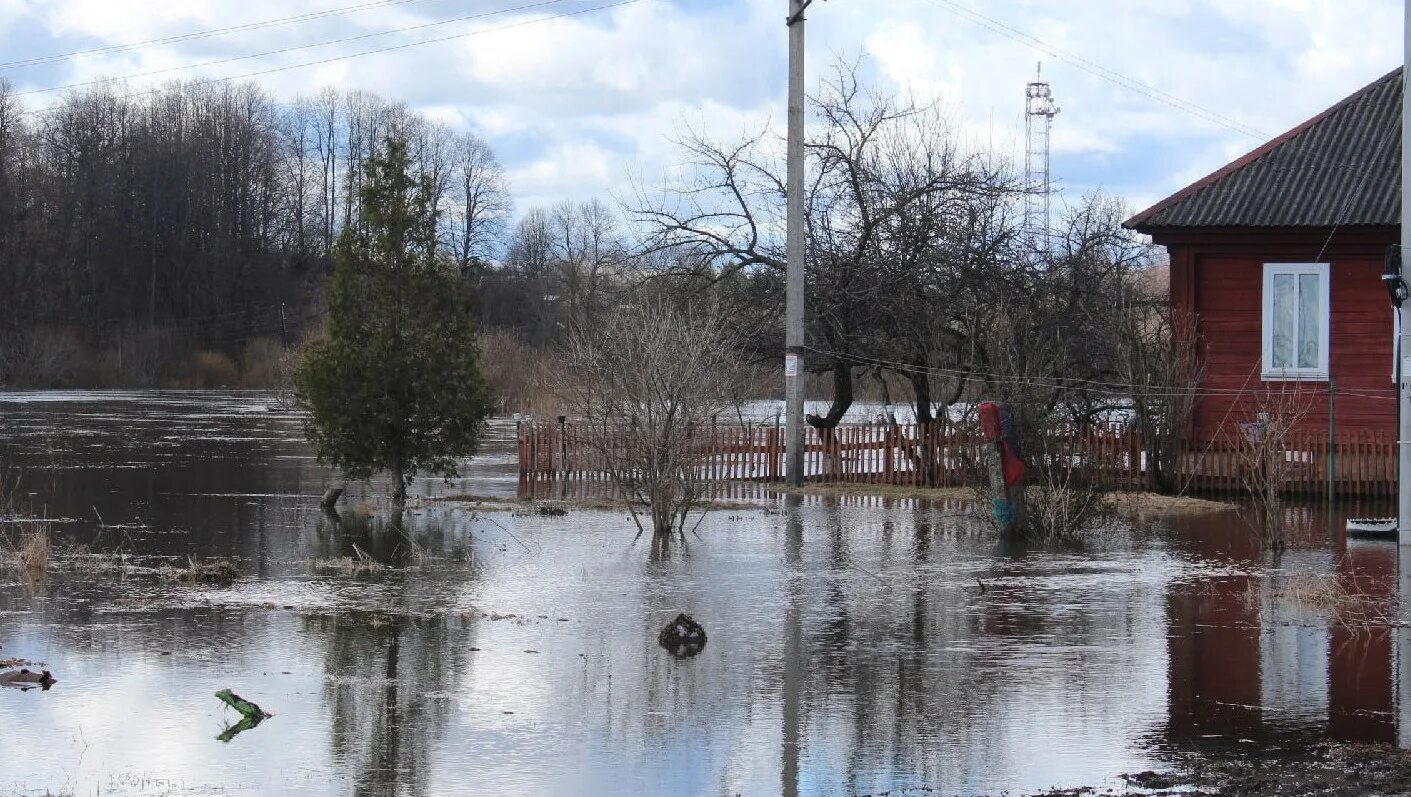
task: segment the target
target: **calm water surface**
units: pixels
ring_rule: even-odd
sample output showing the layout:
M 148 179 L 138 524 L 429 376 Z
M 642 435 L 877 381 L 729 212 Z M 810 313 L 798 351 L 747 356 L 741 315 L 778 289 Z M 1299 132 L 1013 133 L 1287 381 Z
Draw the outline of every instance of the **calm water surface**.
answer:
M 1347 631 L 1324 611 L 1277 598 L 1277 587 L 1308 573 L 1334 576 L 1357 591 L 1390 601 L 1395 585 L 1395 545 L 1328 540 L 1325 523 L 1309 522 L 1277 561 L 1260 552 L 1236 517 L 1216 516 L 1114 527 L 1082 550 L 1005 550 L 960 510 L 875 499 L 819 499 L 711 514 L 686 546 L 654 557 L 623 515 L 585 510 L 554 517 L 425 505 L 407 516 L 411 536 L 436 558 L 416 566 L 399 537 L 351 507 L 376 497 L 381 485 L 355 486 L 340 520 L 319 513 L 316 500 L 332 477 L 312 460 L 293 418 L 256 393 L 146 393 L 0 394 L 0 452 L 23 470 L 21 492 L 31 514 L 48 517 L 65 540 L 129 552 L 142 565 L 212 556 L 235 557 L 248 575 L 229 588 L 178 586 L 144 573 L 96 574 L 60 568 L 39 585 L 0 570 L 0 656 L 44 661 L 60 680 L 49 692 L 0 689 L 0 794 L 724 795 L 1025 792 L 1056 786 L 1120 786 L 1119 773 L 1165 767 L 1190 748 L 1294 750 L 1316 738 L 1395 741 L 1394 636 L 1384 630 Z M 501 421 L 461 482 L 421 481 L 419 494 L 515 495 L 514 424 Z M 711 638 L 700 657 L 676 662 L 655 644 L 656 630 L 683 610 L 704 623 Z M 407 568 L 372 578 L 320 574 L 313 561 L 350 555 L 354 545 Z M 227 686 L 277 715 L 227 742 L 216 739 L 235 718 L 211 694 Z

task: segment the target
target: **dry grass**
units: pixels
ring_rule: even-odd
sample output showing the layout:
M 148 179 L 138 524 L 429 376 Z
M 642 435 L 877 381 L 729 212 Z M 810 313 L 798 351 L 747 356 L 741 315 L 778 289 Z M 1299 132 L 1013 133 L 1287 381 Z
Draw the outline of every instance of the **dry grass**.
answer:
M 48 526 L 39 525 L 22 534 L 18 549 L 18 563 L 20 568 L 32 578 L 38 578 L 48 571 L 52 546 Z
M 441 559 L 438 555 L 433 553 L 408 536 L 404 536 L 403 541 L 406 551 L 406 561 L 416 567 L 426 567 Z
M 230 586 L 240 575 L 240 571 L 233 561 L 226 559 L 214 559 L 198 562 L 188 557 L 188 567 L 165 566 L 160 571 L 163 578 L 169 581 L 191 584 L 200 584 L 220 586 Z
M 279 385 L 281 373 L 281 363 L 286 353 L 279 341 L 268 338 L 257 338 L 246 343 L 240 357 L 240 383 L 242 387 L 263 388 L 272 388 Z
M 222 352 L 204 350 L 193 353 L 185 373 L 173 378 L 172 385 L 176 387 L 204 389 L 221 388 L 240 385 L 240 369 L 229 355 Z
M 1113 492 L 1103 496 L 1104 503 L 1109 510 L 1122 517 L 1137 517 L 1155 515 L 1202 515 L 1219 513 L 1237 509 L 1236 505 L 1224 502 L 1207 500 L 1185 496 L 1175 496 L 1146 492 Z
M 0 534 L 0 566 L 7 566 L 22 571 L 26 577 L 35 580 L 42 578 L 49 570 L 53 547 L 49 526 L 45 524 L 37 524 L 13 536 Z
M 1394 598 L 1366 593 L 1355 586 L 1356 579 L 1347 579 L 1335 573 L 1294 572 L 1277 576 L 1262 585 L 1252 583 L 1245 597 L 1247 605 L 1257 608 L 1262 601 L 1272 605 L 1292 616 L 1309 618 L 1326 617 L 1347 628 L 1354 630 L 1388 626 L 1396 621 L 1397 610 Z
M 355 543 L 352 547 L 356 556 L 331 559 L 322 559 L 314 560 L 312 564 L 313 570 L 316 574 L 325 575 L 358 576 L 377 576 L 388 570 L 387 566 L 373 558 Z

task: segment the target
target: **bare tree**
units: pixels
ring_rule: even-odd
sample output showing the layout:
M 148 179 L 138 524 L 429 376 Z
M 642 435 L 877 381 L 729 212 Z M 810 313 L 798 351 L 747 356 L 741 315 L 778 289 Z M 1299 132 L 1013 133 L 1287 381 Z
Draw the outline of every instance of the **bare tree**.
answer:
M 565 369 L 558 388 L 607 466 L 641 533 L 646 529 L 638 511 L 644 507 L 655 539 L 684 533 L 687 516 L 694 510 L 702 508 L 712 486 L 705 473 L 706 435 L 713 418 L 729 410 L 743 372 L 735 330 L 718 313 L 705 309 L 681 309 L 654 298 L 644 298 L 607 314 L 596 326 L 575 331 L 568 340 Z
M 1133 421 L 1146 454 L 1145 466 L 1158 490 L 1169 493 L 1179 490 L 1179 455 L 1195 410 L 1202 369 L 1198 356 L 1197 327 L 1193 317 L 1174 310 L 1164 295 L 1153 296 L 1133 285 L 1122 292 L 1122 302 L 1110 313 L 1115 327 L 1110 339 L 1115 345 L 1116 370 L 1131 400 Z
M 944 211 L 955 198 L 1004 191 L 1004 180 L 981 159 L 963 150 L 938 109 L 865 92 L 855 64 L 841 63 L 810 104 L 818 116 L 817 132 L 807 144 L 810 176 L 806 197 L 808 337 L 818 349 L 809 356 L 810 370 L 833 376 L 833 403 L 826 415 L 809 417 L 810 424 L 827 431 L 839 423 L 853 401 L 855 370 L 867 362 L 867 339 L 874 336 L 881 319 L 894 314 L 900 261 L 916 262 L 916 252 L 899 252 L 899 245 L 925 249 L 946 231 L 940 223 L 924 228 L 911 223 L 929 210 Z M 777 137 L 765 133 L 725 146 L 691 132 L 680 144 L 692 160 L 693 175 L 654 200 L 642 199 L 636 216 L 649 230 L 648 249 L 688 253 L 681 262 L 708 262 L 719 277 L 750 270 L 783 271 L 784 190 L 782 148 Z
M 503 169 L 489 146 L 479 137 L 469 132 L 458 135 L 454 144 L 452 186 L 453 206 L 449 215 L 451 249 L 462 274 L 466 274 L 477 264 L 486 263 L 498 254 L 511 208 L 511 200 Z
M 628 260 L 626 248 L 622 241 L 615 214 L 603 203 L 595 199 L 580 203 L 566 201 L 555 206 L 550 215 L 552 287 L 563 307 L 561 314 L 569 328 L 591 326 L 602 307 L 609 283 L 616 277 L 621 276 Z

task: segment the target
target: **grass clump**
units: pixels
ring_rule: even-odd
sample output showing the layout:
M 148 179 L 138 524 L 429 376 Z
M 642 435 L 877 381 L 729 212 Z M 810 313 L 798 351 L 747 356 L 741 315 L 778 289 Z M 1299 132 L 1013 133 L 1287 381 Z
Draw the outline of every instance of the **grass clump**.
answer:
M 52 546 L 48 526 L 38 526 L 22 534 L 18 550 L 18 562 L 21 569 L 32 578 L 38 578 L 48 571 Z
M 242 574 L 233 561 L 226 559 L 214 559 L 198 562 L 188 557 L 188 566 L 184 567 L 167 566 L 162 569 L 162 575 L 166 580 L 181 583 L 229 587 Z
M 1213 514 L 1235 510 L 1237 506 L 1228 502 L 1215 501 L 1180 495 L 1166 495 L 1149 492 L 1110 492 L 1103 497 L 1103 501 L 1112 512 L 1124 517 L 1156 515 L 1198 515 Z
M 314 560 L 313 566 L 314 573 L 322 575 L 351 576 L 360 577 L 381 575 L 388 569 L 386 565 L 378 561 L 357 545 L 353 543 L 354 556 L 328 559 L 322 559 Z
M 45 575 L 49 569 L 53 546 L 48 525 L 40 524 L 19 532 L 15 535 L 0 534 L 0 565 L 20 570 L 29 578 L 37 580 Z

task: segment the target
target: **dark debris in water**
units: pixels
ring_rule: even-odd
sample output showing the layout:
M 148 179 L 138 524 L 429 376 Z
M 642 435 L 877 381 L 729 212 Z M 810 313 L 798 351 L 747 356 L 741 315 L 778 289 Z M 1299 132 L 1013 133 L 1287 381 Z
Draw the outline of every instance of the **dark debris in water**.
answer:
M 1225 752 L 1193 752 L 1179 755 L 1173 771 L 1150 770 L 1120 775 L 1127 788 L 1104 786 L 1061 787 L 1026 793 L 1024 797 L 1151 797 L 1168 795 L 1186 797 L 1311 797 L 1315 795 L 1331 797 L 1362 797 L 1366 795 L 1411 795 L 1411 753 L 1386 744 L 1319 742 L 1275 756 Z M 912 786 L 883 792 L 859 793 L 853 797 L 918 797 L 951 792 L 928 786 Z
M 698 654 L 706 647 L 707 635 L 702 625 L 685 613 L 679 615 L 662 629 L 658 638 L 659 645 L 678 658 L 688 658 Z
M 16 688 L 23 690 L 39 688 L 45 691 L 49 690 L 57 680 L 47 669 L 40 672 L 35 672 L 26 668 L 16 671 L 0 672 L 0 686 Z
M 1128 786 L 1145 789 L 1153 790 L 1170 789 L 1183 783 L 1181 777 L 1174 773 L 1148 770 L 1136 773 L 1125 774 L 1121 776 Z

